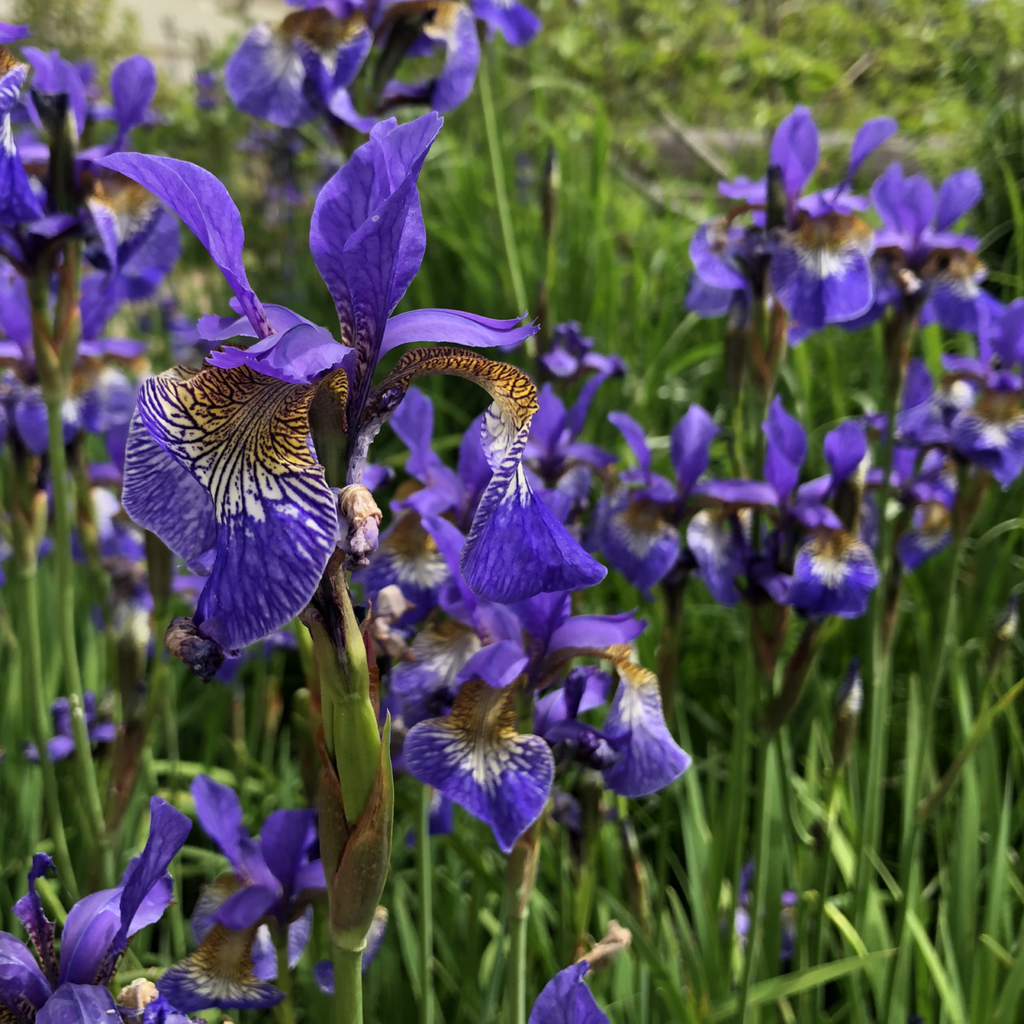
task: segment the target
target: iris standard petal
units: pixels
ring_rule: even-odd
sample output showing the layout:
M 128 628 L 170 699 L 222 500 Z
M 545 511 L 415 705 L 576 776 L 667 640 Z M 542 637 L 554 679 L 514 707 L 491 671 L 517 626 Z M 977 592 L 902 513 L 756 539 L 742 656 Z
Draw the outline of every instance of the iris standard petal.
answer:
M 699 405 L 693 403 L 675 426 L 670 434 L 670 454 L 680 492 L 687 496 L 699 478 L 707 469 L 710 457 L 710 444 L 719 432 L 709 413 Z
M 798 106 L 781 121 L 774 135 L 770 149 L 769 164 L 780 168 L 786 193 L 791 199 L 799 194 L 812 176 L 819 160 L 819 143 L 818 130 L 807 107 Z
M 502 640 L 495 643 L 489 644 L 474 654 L 461 669 L 456 678 L 459 683 L 478 679 L 497 689 L 503 689 L 512 684 L 526 667 L 529 659 L 523 654 L 522 645 L 510 640 Z
M 888 117 L 879 117 L 867 121 L 858 129 L 851 147 L 847 177 L 852 178 L 864 160 L 895 133 L 898 128 L 896 121 Z
M 58 982 L 58 973 L 54 942 L 55 938 L 54 924 L 45 915 L 40 898 L 36 890 L 36 882 L 39 878 L 44 877 L 53 866 L 52 858 L 45 854 L 34 854 L 28 877 L 28 893 L 15 903 L 13 910 L 25 929 L 32 943 L 49 984 L 55 987 Z M 0 965 L 0 977 L 4 976 L 3 967 Z
M 637 461 L 640 471 L 644 478 L 650 475 L 651 461 L 651 454 L 647 442 L 645 430 L 635 419 L 623 412 L 613 411 L 608 414 L 608 420 L 617 428 L 632 451 Z
M 120 148 L 130 130 L 143 122 L 156 93 L 157 85 L 156 69 L 150 60 L 141 55 L 134 55 L 117 64 L 110 74 L 110 89 L 113 100 L 114 114 L 118 124 L 118 133 L 114 148 Z
M 502 851 L 508 854 L 517 839 L 539 816 L 549 795 L 555 767 L 549 748 L 542 738 L 516 732 L 512 689 L 497 691 L 479 680 L 464 684 L 448 717 L 428 720 L 409 730 L 403 750 L 408 770 L 421 781 L 437 789 L 490 826 Z
M 190 787 L 200 825 L 226 856 L 235 871 L 240 873 L 242 869 L 241 842 L 251 838 L 242 821 L 242 809 L 237 795 L 231 787 L 216 782 L 207 775 L 198 775 Z
M 582 980 L 589 967 L 588 961 L 582 960 L 559 972 L 545 985 L 531 1011 L 527 1024 L 608 1024 L 608 1018 L 598 1006 L 589 988 Z
M 35 1024 L 97 1024 L 109 1021 L 117 1023 L 120 1019 L 118 1008 L 110 992 L 105 988 L 93 985 L 66 984 L 61 985 L 48 1000 L 35 1018 Z
M 278 880 L 287 896 L 297 895 L 296 882 L 300 869 L 308 862 L 310 849 L 316 841 L 315 823 L 317 818 L 314 811 L 301 809 L 289 809 L 272 812 L 266 819 L 260 831 L 260 846 L 262 855 L 273 876 Z
M 832 472 L 832 487 L 836 486 L 856 472 L 867 453 L 867 439 L 863 423 L 855 420 L 844 422 L 826 434 L 823 444 L 824 453 Z
M 217 527 L 217 547 L 210 577 L 200 596 L 196 619 L 205 634 L 229 650 L 244 647 L 290 622 L 310 601 L 337 540 L 337 504 L 309 447 L 308 407 L 313 395 L 312 387 L 285 383 L 257 374 L 245 367 L 227 371 L 211 366 L 185 381 L 164 376 L 147 380 L 139 394 L 139 416 L 157 441 L 196 477 L 212 498 Z
M 231 287 L 258 336 L 265 337 L 272 333 L 265 311 L 248 282 L 242 256 L 244 233 L 239 212 L 224 186 L 214 175 L 197 165 L 178 159 L 133 153 L 118 153 L 98 162 L 136 181 L 159 198 L 179 216 L 205 247 Z
M 981 199 L 983 192 L 983 186 L 978 172 L 972 168 L 966 168 L 947 177 L 940 186 L 937 199 L 934 223 L 934 229 L 939 232 L 947 230 L 962 216 L 973 208 Z

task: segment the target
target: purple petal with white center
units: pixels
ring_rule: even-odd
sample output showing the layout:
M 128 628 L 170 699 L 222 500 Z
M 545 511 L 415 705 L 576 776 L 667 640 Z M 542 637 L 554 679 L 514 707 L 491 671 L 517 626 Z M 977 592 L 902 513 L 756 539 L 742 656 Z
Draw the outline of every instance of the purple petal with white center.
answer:
M 419 780 L 433 787 L 491 826 L 501 851 L 509 853 L 518 837 L 538 818 L 549 796 L 555 766 L 547 743 L 539 737 L 516 732 L 512 690 L 497 691 L 478 680 L 465 684 L 457 696 L 450 716 L 421 722 L 410 730 L 403 745 L 407 769 Z
M 399 314 L 387 320 L 380 349 L 380 358 L 398 346 L 414 343 L 443 343 L 471 347 L 490 347 L 511 348 L 539 331 L 539 324 L 521 324 L 525 316 L 506 320 L 489 318 L 457 310 L 441 309 L 422 309 Z
M 780 168 L 786 193 L 791 199 L 799 195 L 815 170 L 819 159 L 819 142 L 818 131 L 808 108 L 799 105 L 780 122 L 772 140 L 769 157 L 769 164 Z
M 780 396 L 776 396 L 771 405 L 766 419 L 762 426 L 767 442 L 764 466 L 764 478 L 772 485 L 780 499 L 784 499 L 792 493 L 796 486 L 807 449 L 806 435 L 799 421 L 789 414 L 785 409 Z
M 502 34 L 510 46 L 517 47 L 526 45 L 532 40 L 542 27 L 541 21 L 526 5 L 515 0 L 472 0 L 472 9 L 475 16 Z
M 49 984 L 55 987 L 57 983 L 57 966 L 54 943 L 55 935 L 54 924 L 45 915 L 40 898 L 36 890 L 36 882 L 40 877 L 44 877 L 53 866 L 52 858 L 45 854 L 34 854 L 28 877 L 28 892 L 14 904 L 13 912 L 21 922 L 33 945 Z M 0 963 L 0 979 L 4 974 L 3 967 Z
M 99 161 L 102 165 L 133 179 L 159 198 L 179 216 L 207 250 L 239 300 L 242 309 L 260 338 L 273 333 L 265 312 L 248 281 L 242 257 L 244 233 L 239 212 L 223 184 L 209 172 L 187 161 L 134 153 L 118 153 Z
M 852 420 L 844 422 L 826 434 L 823 444 L 824 453 L 832 471 L 832 485 L 836 486 L 857 471 L 867 452 L 867 440 L 863 422 Z
M 886 117 L 881 117 L 868 120 L 858 129 L 851 147 L 847 177 L 851 179 L 865 159 L 887 140 L 896 133 L 898 126 L 894 119 Z
M 523 654 L 522 646 L 511 640 L 502 640 L 483 647 L 470 658 L 456 676 L 456 681 L 460 683 L 478 679 L 497 689 L 503 689 L 513 683 L 526 667 L 529 659 Z
M 117 1022 L 121 1019 L 112 995 L 107 989 L 94 985 L 62 984 L 47 1001 L 35 1018 L 36 1024 L 99 1024 L 106 1021 Z
M 122 499 L 124 510 L 135 523 L 155 534 L 194 571 L 207 573 L 212 562 L 216 541 L 216 525 L 213 504 L 209 494 L 192 474 L 160 446 L 136 413 L 132 418 L 125 451 Z M 173 503 L 167 500 L 168 492 L 176 495 Z
M 692 759 L 672 738 L 664 718 L 658 681 L 654 674 L 633 662 L 616 660 L 620 682 L 603 727 L 604 733 L 612 743 L 618 738 L 629 738 L 619 750 L 622 758 L 604 772 L 605 785 L 618 794 L 629 797 L 641 797 L 659 791 L 683 774 L 691 764 Z
M 314 593 L 337 538 L 337 502 L 309 448 L 308 408 L 313 389 L 259 375 L 244 367 L 232 370 L 209 367 L 184 382 L 164 376 L 146 381 L 139 394 L 139 417 L 159 444 L 196 478 L 211 497 L 217 525 L 216 557 L 199 601 L 195 623 L 224 649 L 239 649 L 281 628 L 302 611 Z
M 951 513 L 944 503 L 933 501 L 919 506 L 915 509 L 911 527 L 897 538 L 896 551 L 901 563 L 907 571 L 913 571 L 924 562 L 948 546 L 951 539 Z
M 724 516 L 712 510 L 702 510 L 694 515 L 687 527 L 686 537 L 687 545 L 697 565 L 697 572 L 715 601 L 726 606 L 735 606 L 741 597 L 735 579 L 744 572 L 744 566 L 737 528 L 732 516 Z
M 829 214 L 822 218 L 808 218 L 776 248 L 769 266 L 769 278 L 775 297 L 802 330 L 818 330 L 827 323 L 839 323 L 857 318 L 868 312 L 872 305 L 874 280 L 870 260 L 873 243 L 871 232 L 862 221 L 854 221 L 837 214 Z
M 678 529 L 664 517 L 663 508 L 657 503 L 645 498 L 633 498 L 625 490 L 609 498 L 603 498 L 599 504 L 587 535 L 588 546 L 603 553 L 610 565 L 622 573 L 635 586 L 644 592 L 666 576 L 676 563 L 680 547 Z
M 251 30 L 225 66 L 225 88 L 233 103 L 239 110 L 285 128 L 296 127 L 313 118 L 316 113 L 305 94 L 306 69 L 300 54 L 290 40 L 266 24 L 259 24 Z
M 833 615 L 843 618 L 856 618 L 865 613 L 871 593 L 878 586 L 879 574 L 871 549 L 864 543 L 838 531 L 818 533 L 802 545 L 796 555 L 792 581 L 788 595 L 788 602 L 803 613 L 815 617 Z
M 52 987 L 29 950 L 22 942 L 7 932 L 0 931 L 0 1012 L 7 1011 L 13 1015 L 9 1019 L 18 1024 L 22 1021 L 29 1021 L 33 1019 L 35 1011 L 42 1007 L 51 996 Z
M 41 217 L 43 212 L 38 199 L 32 189 L 26 172 L 18 153 L 11 128 L 11 112 L 18 101 L 28 70 L 27 65 L 16 60 L 5 50 L 0 55 L 0 224 L 15 225 Z
M 144 122 L 156 93 L 157 77 L 154 65 L 143 55 L 134 55 L 119 63 L 113 70 L 110 77 L 110 88 L 114 106 L 114 114 L 118 124 L 118 136 L 114 148 L 119 148 L 130 130 Z
M 972 168 L 967 168 L 953 174 L 946 178 L 940 186 L 937 200 L 934 223 L 934 231 L 941 232 L 949 228 L 980 201 L 983 193 L 983 187 L 978 172 Z
M 456 679 L 460 671 L 470 658 L 480 650 L 481 643 L 475 631 L 459 623 L 448 621 L 420 631 L 413 640 L 410 651 L 415 660 L 396 665 L 391 674 L 391 688 L 398 700 L 404 722 L 407 727 L 436 716 L 449 707 L 457 689 Z
M 263 375 L 289 383 L 304 384 L 313 382 L 340 365 L 349 350 L 340 345 L 329 332 L 322 328 L 308 323 L 300 323 L 279 334 L 271 335 L 246 348 L 228 347 L 210 353 L 207 363 L 225 369 L 234 369 L 243 365 Z
M 680 493 L 684 496 L 688 495 L 702 474 L 707 470 L 710 456 L 710 444 L 719 432 L 710 415 L 699 405 L 693 404 L 675 425 L 670 436 L 670 454 Z
M 1024 467 L 1024 416 L 1019 407 L 1019 396 L 985 391 L 975 408 L 962 410 L 956 414 L 951 425 L 951 446 L 964 457 L 988 470 L 1005 490 L 1016 480 Z
M 587 960 L 582 960 L 559 972 L 545 985 L 531 1011 L 527 1024 L 609 1024 L 608 1018 L 598 1006 L 589 988 L 582 980 L 589 967 Z

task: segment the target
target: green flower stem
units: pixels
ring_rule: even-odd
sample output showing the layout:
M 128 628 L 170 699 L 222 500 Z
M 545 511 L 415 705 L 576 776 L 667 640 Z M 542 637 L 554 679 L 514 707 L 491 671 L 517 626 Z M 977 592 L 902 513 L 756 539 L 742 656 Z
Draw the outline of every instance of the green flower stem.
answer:
M 277 1017 L 281 1024 L 295 1024 L 295 1015 L 292 994 L 292 980 L 289 962 L 288 945 L 288 927 L 275 929 L 277 960 L 277 972 L 276 985 L 284 994 L 284 998 L 275 1008 Z
M 496 201 L 508 268 L 517 310 L 525 311 L 528 305 L 527 296 L 520 265 L 508 194 L 505 172 L 490 77 L 488 53 L 485 49 L 481 54 L 478 76 L 480 95 L 496 196 Z M 533 339 L 527 339 L 528 354 L 532 357 L 531 344 Z
M 22 665 L 24 699 L 32 713 L 36 745 L 39 753 L 46 810 L 54 847 L 54 857 L 61 880 L 74 901 L 78 900 L 79 892 L 66 838 L 55 770 L 47 752 L 47 742 L 50 737 L 48 713 L 42 666 L 42 653 L 36 568 L 34 564 L 20 566 L 19 580 L 21 595 L 21 610 L 17 617 Z M 16 539 L 19 531 L 18 517 L 14 516 Z
M 882 779 L 887 752 L 888 720 L 891 704 L 892 642 L 886 642 L 886 601 L 894 535 L 887 514 L 893 456 L 893 429 L 885 431 L 881 460 L 882 480 L 878 497 L 878 563 L 880 579 L 871 604 L 871 672 L 868 759 L 864 792 L 864 808 L 856 846 L 856 869 L 853 924 L 863 935 L 869 885 L 872 872 L 867 850 L 878 849 L 881 829 L 883 792 Z M 890 326 L 891 333 L 886 338 L 886 355 L 889 371 L 884 412 L 890 425 L 894 423 L 903 389 L 906 367 L 917 322 L 917 311 L 905 310 Z
M 506 869 L 506 896 L 510 943 L 506 985 L 506 1024 L 527 1024 L 527 943 L 529 904 L 535 882 L 536 866 L 535 832 L 532 828 L 525 836 L 520 838 L 509 857 Z
M 46 280 L 32 282 L 30 289 L 33 306 L 33 341 L 47 413 L 50 474 L 53 493 L 54 525 L 58 591 L 56 624 L 59 638 L 66 689 L 69 697 L 77 763 L 80 770 L 83 795 L 99 855 L 100 884 L 110 888 L 114 883 L 114 863 L 84 711 L 84 694 L 75 635 L 74 567 L 71 543 L 71 494 L 63 428 L 63 408 L 67 393 L 65 369 L 56 362 L 65 363 L 65 348 L 77 346 L 76 327 L 78 323 L 77 309 L 61 315 L 65 304 L 58 302 L 58 327 L 61 332 L 56 350 L 53 338 L 46 329 Z M 77 286 L 77 275 L 61 277 L 61 297 L 69 289 Z
M 419 934 L 420 942 L 420 972 L 422 983 L 420 1013 L 421 1024 L 434 1024 L 435 999 L 433 980 L 433 928 L 432 841 L 430 833 L 430 817 L 432 790 L 424 784 L 421 789 L 416 841 L 418 881 L 420 894 Z
M 362 950 L 354 951 L 335 945 L 333 953 L 335 994 L 334 999 L 334 1024 L 360 1024 L 363 1020 L 362 965 Z

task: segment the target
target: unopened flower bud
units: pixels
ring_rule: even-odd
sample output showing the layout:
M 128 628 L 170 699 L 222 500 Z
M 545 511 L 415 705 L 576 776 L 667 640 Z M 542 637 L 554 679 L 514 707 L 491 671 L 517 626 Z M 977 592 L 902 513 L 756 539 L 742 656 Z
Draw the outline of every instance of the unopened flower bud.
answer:
M 602 939 L 576 957 L 576 961 L 587 960 L 596 972 L 607 967 L 620 953 L 631 945 L 632 935 L 630 930 L 620 925 L 618 921 L 611 919 L 608 924 L 605 934 Z
M 117 997 L 116 1002 L 120 1005 L 132 1009 L 142 1009 L 157 1000 L 159 992 L 156 986 L 152 981 L 142 978 L 137 978 L 127 986 L 123 988 Z
M 996 637 L 1001 642 L 1006 643 L 1013 639 L 1019 627 L 1019 599 L 1017 595 L 1013 595 L 1004 607 L 997 622 L 996 629 Z
M 165 644 L 169 652 L 179 659 L 204 681 L 209 682 L 223 664 L 225 653 L 222 647 L 215 641 L 205 635 L 191 618 L 178 617 L 173 619 L 165 634 Z
M 369 556 L 377 547 L 379 526 L 382 518 L 382 514 L 370 491 L 362 484 L 352 484 L 341 489 L 338 495 L 340 538 L 338 546 L 350 556 L 349 562 L 351 569 L 368 565 Z

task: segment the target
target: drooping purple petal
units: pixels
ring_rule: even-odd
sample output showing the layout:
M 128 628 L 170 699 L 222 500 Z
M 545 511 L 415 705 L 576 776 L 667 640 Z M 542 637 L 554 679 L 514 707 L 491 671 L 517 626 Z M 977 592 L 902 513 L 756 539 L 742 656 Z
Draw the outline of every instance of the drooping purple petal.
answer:
M 835 615 L 844 618 L 854 618 L 864 614 L 871 594 L 878 584 L 879 574 L 871 549 L 863 542 L 837 531 L 823 531 L 805 542 L 797 552 L 788 602 L 806 615 L 817 616 Z
M 51 995 L 52 988 L 28 948 L 11 934 L 0 930 L 0 1011 L 6 1010 L 13 1015 L 13 1021 L 31 1020 L 35 1011 L 42 1007 Z
M 208 364 L 225 369 L 233 369 L 245 365 L 258 373 L 286 382 L 300 384 L 312 383 L 339 366 L 349 350 L 340 345 L 329 332 L 322 328 L 308 323 L 299 323 L 280 334 L 271 335 L 246 348 L 228 347 L 212 352 L 208 358 Z
M 277 381 L 242 367 L 231 371 L 209 367 L 185 382 L 166 377 L 150 378 L 139 392 L 139 417 L 159 444 L 185 467 L 211 496 L 217 527 L 216 555 L 198 605 L 196 621 L 205 634 L 226 649 L 238 649 L 265 636 L 289 622 L 307 605 L 338 538 L 336 501 L 309 449 L 308 407 L 313 393 L 309 387 Z
M 744 564 L 737 529 L 732 517 L 708 509 L 697 512 L 688 524 L 686 534 L 687 545 L 697 565 L 697 572 L 715 601 L 726 606 L 735 606 L 741 597 L 735 579 L 744 573 Z
M 159 198 L 179 216 L 205 247 L 236 295 L 244 312 L 260 338 L 273 333 L 265 312 L 248 281 L 242 257 L 244 233 L 239 212 L 224 186 L 210 172 L 187 161 L 134 153 L 119 153 L 107 157 L 99 163 L 136 181 Z
M 598 1006 L 589 988 L 582 980 L 589 967 L 587 960 L 582 960 L 559 972 L 545 985 L 531 1011 L 527 1024 L 609 1024 L 608 1018 Z
M 39 200 L 33 191 L 16 147 L 11 127 L 11 112 L 18 100 L 28 71 L 27 65 L 14 59 L 11 54 L 4 50 L 0 54 L 0 225 L 16 225 L 41 217 L 43 212 Z
M 515 0 L 472 0 L 473 14 L 492 28 L 500 32 L 511 46 L 517 47 L 527 45 L 535 36 L 541 28 L 541 21 L 526 5 Z
M 517 838 L 540 816 L 549 794 L 555 768 L 547 743 L 539 737 L 516 732 L 511 690 L 498 691 L 476 680 L 462 686 L 449 717 L 426 720 L 409 731 L 404 744 L 406 765 L 413 776 L 436 789 L 491 826 L 501 851 L 509 853 Z
M 284 128 L 294 128 L 312 119 L 316 113 L 304 90 L 306 70 L 301 54 L 289 39 L 266 24 L 258 24 L 247 35 L 225 66 L 225 88 L 231 100 L 239 110 Z
M 621 572 L 638 589 L 645 591 L 664 578 L 677 562 L 680 545 L 678 530 L 665 516 L 663 506 L 649 499 L 632 497 L 628 491 L 623 490 L 600 501 L 586 538 L 588 545 L 603 554 L 611 566 Z

